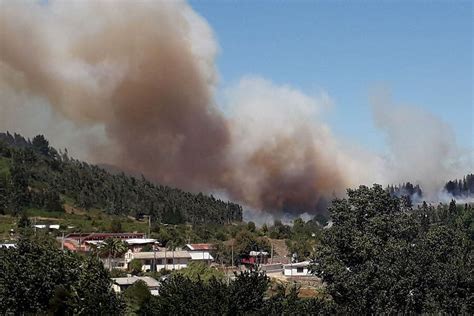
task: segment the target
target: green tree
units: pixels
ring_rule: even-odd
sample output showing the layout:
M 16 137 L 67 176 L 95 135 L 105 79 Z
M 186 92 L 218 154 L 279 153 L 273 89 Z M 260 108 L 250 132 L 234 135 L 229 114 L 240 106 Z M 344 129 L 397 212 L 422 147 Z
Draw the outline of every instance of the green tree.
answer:
M 247 230 L 243 230 L 236 235 L 234 246 L 234 251 L 236 255 L 235 257 L 248 255 L 252 251 L 264 251 L 269 252 L 271 247 L 270 244 L 266 238 L 261 238 L 257 237 L 253 234 Z
M 109 238 L 104 240 L 104 242 L 100 245 L 98 250 L 100 255 L 103 257 L 107 258 L 109 269 L 110 271 L 112 268 L 112 259 L 114 259 L 120 257 L 125 254 L 128 248 L 127 244 L 123 241 L 119 239 Z
M 326 290 L 337 306 L 339 312 L 352 314 L 409 313 L 440 313 L 473 314 L 473 298 L 472 285 L 473 265 L 472 240 L 468 241 L 466 233 L 440 222 L 431 222 L 429 226 L 422 224 L 426 214 L 423 207 L 417 210 L 401 208 L 398 198 L 393 197 L 378 184 L 370 188 L 363 186 L 356 190 L 348 190 L 348 198 L 334 200 L 330 209 L 333 226 L 324 231 L 312 270 L 326 282 Z
M 225 276 L 223 272 L 220 271 L 215 268 L 210 266 L 203 262 L 191 262 L 187 267 L 176 272 L 192 280 L 192 281 L 196 281 L 201 280 L 207 283 L 212 279 L 223 280 Z
M 49 143 L 43 135 L 38 135 L 34 137 L 32 141 L 33 148 L 41 154 L 48 157 L 50 149 L 49 147 Z
M 18 220 L 17 226 L 19 227 L 17 228 L 22 228 L 24 229 L 31 228 L 31 222 L 28 217 L 26 213 L 27 212 L 22 212 Z
M 142 271 L 142 265 L 141 261 L 137 259 L 134 259 L 130 261 L 128 265 L 128 269 L 131 274 L 136 275 L 140 274 Z
M 74 288 L 77 292 L 80 299 L 78 304 L 75 308 L 76 313 L 86 315 L 119 315 L 123 314 L 125 305 L 123 301 L 120 297 L 116 296 L 112 288 L 112 283 L 108 272 L 104 267 L 101 261 L 96 256 L 87 256 L 81 263 L 79 271 L 80 275 L 79 281 Z
M 247 224 L 247 228 L 250 232 L 254 233 L 256 229 L 255 223 L 251 221 L 250 220 Z
M 123 305 L 121 300 L 114 293 L 111 287 L 111 281 L 107 272 L 100 261 L 94 257 L 84 257 L 58 250 L 56 242 L 49 237 L 39 234 L 35 235 L 21 236 L 16 248 L 0 248 L 0 314 L 37 314 L 52 313 L 96 315 L 101 314 L 121 314 Z
M 116 218 L 115 218 L 111 221 L 110 228 L 111 232 L 115 233 L 119 233 L 123 232 L 122 224 L 120 220 Z
M 138 280 L 131 286 L 125 290 L 124 295 L 125 300 L 127 305 L 127 315 L 138 315 L 142 314 L 142 310 L 147 303 L 148 303 L 151 298 L 151 294 L 146 283 L 142 280 Z

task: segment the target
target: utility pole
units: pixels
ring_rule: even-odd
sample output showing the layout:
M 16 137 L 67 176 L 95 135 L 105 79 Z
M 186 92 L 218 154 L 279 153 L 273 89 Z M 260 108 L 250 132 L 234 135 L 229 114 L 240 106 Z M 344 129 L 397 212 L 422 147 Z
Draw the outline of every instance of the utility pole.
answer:
M 150 238 L 151 234 L 151 215 L 148 215 L 148 238 Z
M 271 264 L 273 264 L 273 243 L 271 243 Z
M 64 232 L 62 232 L 62 237 L 61 246 L 61 250 L 64 251 Z
M 231 254 L 232 260 L 231 264 L 232 264 L 231 266 L 233 269 L 234 265 L 234 245 L 232 241 L 231 248 Z
M 153 245 L 153 266 L 151 270 L 152 272 L 156 272 L 156 246 L 154 242 Z

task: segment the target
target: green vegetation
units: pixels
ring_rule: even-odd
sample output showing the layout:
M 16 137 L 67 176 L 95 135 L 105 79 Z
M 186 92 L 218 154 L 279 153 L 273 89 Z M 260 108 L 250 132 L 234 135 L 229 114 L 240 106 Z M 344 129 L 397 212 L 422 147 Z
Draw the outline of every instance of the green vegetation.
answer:
M 141 280 L 134 283 L 134 284 L 124 291 L 124 298 L 127 304 L 126 315 L 139 315 L 144 314 L 142 309 L 144 305 L 148 303 L 152 298 L 151 294 L 145 282 Z
M 330 211 L 334 224 L 330 229 L 324 231 L 313 268 L 315 273 L 322 278 L 326 285 L 326 290 L 336 305 L 339 312 L 346 314 L 378 314 L 393 313 L 474 314 L 474 295 L 473 286 L 474 267 L 473 226 L 474 210 L 471 206 L 457 207 L 453 200 L 449 206 L 441 205 L 435 208 L 424 203 L 421 207 L 413 208 L 404 204 L 402 200 L 390 196 L 390 193 L 376 185 L 372 188 L 362 186 L 356 190 L 348 190 L 348 198 L 333 201 Z
M 83 257 L 67 252 L 60 251 L 54 241 L 47 236 L 40 235 L 34 236 L 27 230 L 17 244 L 17 248 L 0 248 L 0 314 L 10 315 L 41 314 L 70 315 L 74 314 L 93 315 L 123 315 L 124 304 L 120 297 L 116 296 L 111 287 L 111 281 L 107 272 L 100 261 L 94 256 Z
M 104 241 L 96 251 L 101 257 L 106 258 L 107 258 L 107 263 L 110 271 L 112 268 L 112 259 L 114 259 L 123 256 L 125 252 L 126 252 L 128 248 L 126 243 L 123 241 L 119 239 L 118 239 L 109 238 L 104 240 Z
M 270 283 L 269 279 L 264 273 L 252 271 L 236 274 L 234 280 L 228 282 L 213 278 L 206 282 L 200 279 L 194 280 L 177 274 L 164 281 L 160 289 L 160 295 L 150 297 L 140 308 L 142 315 L 254 315 L 294 315 L 329 314 L 334 311 L 331 302 L 324 299 L 315 298 L 309 299 L 298 299 L 298 288 L 293 288 L 288 291 L 283 288 L 271 297 L 267 296 Z
M 134 259 L 130 261 L 128 265 L 128 271 L 133 275 L 137 275 L 141 273 L 142 271 L 142 263 L 141 261 L 137 259 Z
M 201 224 L 214 223 L 223 224 L 242 220 L 242 208 L 237 204 L 223 201 L 201 194 L 193 194 L 165 186 L 156 185 L 143 178 L 139 179 L 122 174 L 113 175 L 98 167 L 75 160 L 49 146 L 48 142 L 41 134 L 30 141 L 20 136 L 0 133 L 0 152 L 2 176 L 0 179 L 0 213 L 16 215 L 26 209 L 33 209 L 59 212 L 63 211 L 63 205 L 66 200 L 74 206 L 84 210 L 99 209 L 109 214 L 138 218 L 150 214 L 153 221 L 174 224 L 186 223 Z
M 225 277 L 225 274 L 221 271 L 220 271 L 213 267 L 211 267 L 205 263 L 201 262 L 191 262 L 186 268 L 178 270 L 177 269 L 175 273 L 183 276 L 193 281 L 197 281 L 201 280 L 206 283 L 210 282 L 210 280 L 215 279 L 222 281 Z
M 5 178 L 10 176 L 10 159 L 4 157 L 0 157 L 0 177 Z

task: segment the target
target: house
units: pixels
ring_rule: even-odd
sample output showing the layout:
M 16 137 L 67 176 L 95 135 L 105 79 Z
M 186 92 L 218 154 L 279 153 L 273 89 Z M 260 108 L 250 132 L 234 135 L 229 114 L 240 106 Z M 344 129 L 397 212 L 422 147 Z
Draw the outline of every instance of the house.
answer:
M 186 268 L 188 264 L 192 259 L 190 254 L 188 251 L 178 250 L 174 251 L 166 250 L 162 251 L 146 252 L 139 252 L 135 253 L 130 250 L 125 254 L 125 261 L 127 265 L 131 261 L 134 259 L 140 260 L 142 264 L 142 271 L 158 271 L 162 269 L 173 270 L 180 270 L 178 269 Z
M 266 264 L 268 263 L 268 259 L 269 253 L 264 251 L 250 251 L 248 255 L 244 256 L 243 255 L 240 259 L 241 264 L 249 265 L 258 264 Z
M 158 291 L 160 283 L 158 281 L 153 278 L 145 276 L 146 277 L 130 276 L 128 277 L 112 278 L 113 283 L 112 287 L 116 293 L 120 293 L 124 291 L 129 287 L 131 286 L 136 282 L 140 280 L 144 282 L 148 287 L 152 295 L 158 295 Z
M 283 273 L 284 275 L 289 277 L 302 276 L 313 276 L 310 271 L 309 269 L 310 261 L 305 261 L 301 262 L 288 264 L 283 266 Z
M 90 246 L 109 238 L 119 239 L 124 240 L 145 239 L 145 233 L 70 233 L 60 240 L 63 244 L 65 248 L 74 251 L 86 252 L 91 250 Z
M 133 252 L 141 252 L 144 247 L 148 246 L 152 249 L 157 243 L 157 239 L 137 238 L 133 238 L 129 239 L 122 239 L 127 245 L 129 250 Z M 103 240 L 86 240 L 85 243 L 88 246 L 89 250 L 91 246 L 98 247 L 105 241 Z
M 61 225 L 55 224 L 35 224 L 34 223 L 33 228 L 38 229 L 42 229 L 59 230 L 60 226 Z
M 210 252 L 215 248 L 212 244 L 200 243 L 198 244 L 187 244 L 183 249 L 188 251 L 191 257 L 191 260 L 196 261 L 200 261 L 205 262 L 209 264 L 214 261 L 214 259 Z
M 16 245 L 13 243 L 0 243 L 0 248 L 16 248 Z
M 159 243 L 156 239 L 144 238 L 132 238 L 130 239 L 126 239 L 125 241 L 127 244 L 129 249 L 133 252 L 138 252 L 142 251 L 142 249 L 148 246 L 152 249 Z

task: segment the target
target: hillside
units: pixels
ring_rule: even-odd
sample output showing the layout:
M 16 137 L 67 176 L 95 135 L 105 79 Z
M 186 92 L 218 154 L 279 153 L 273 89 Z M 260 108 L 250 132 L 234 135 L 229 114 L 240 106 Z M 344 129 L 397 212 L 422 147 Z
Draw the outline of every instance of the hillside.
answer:
M 140 179 L 122 174 L 112 174 L 97 166 L 73 159 L 49 146 L 49 142 L 42 136 L 37 136 L 31 141 L 17 134 L 0 133 L 0 214 L 16 214 L 28 209 L 43 210 L 49 212 L 63 212 L 65 204 L 85 210 L 101 210 L 107 214 L 140 218 L 144 215 L 152 215 L 152 220 L 172 224 L 185 223 L 200 224 L 211 223 L 222 224 L 242 220 L 242 207 L 236 203 L 225 202 L 203 194 L 194 194 L 177 189 L 152 183 L 144 178 Z

